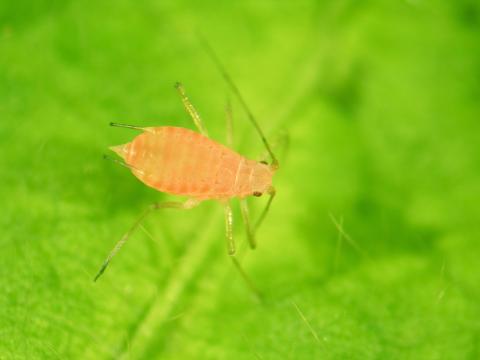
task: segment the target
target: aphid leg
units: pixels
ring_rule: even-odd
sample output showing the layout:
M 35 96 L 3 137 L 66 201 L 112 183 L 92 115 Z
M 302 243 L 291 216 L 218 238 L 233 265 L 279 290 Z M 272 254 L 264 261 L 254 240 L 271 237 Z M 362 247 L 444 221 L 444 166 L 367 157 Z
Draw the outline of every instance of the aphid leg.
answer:
M 255 295 L 259 298 L 260 294 L 247 275 L 243 269 L 240 263 L 236 257 L 236 252 L 235 245 L 233 237 L 233 218 L 232 209 L 230 203 L 226 202 L 224 206 L 225 214 L 226 235 L 228 255 L 229 255 L 236 269 L 237 269 L 247 285 Z
M 229 148 L 233 148 L 233 116 L 231 103 L 229 99 L 228 99 L 225 107 L 226 125 L 226 143 Z
M 276 191 L 274 187 L 271 187 L 268 191 L 268 192 L 270 196 L 266 205 L 264 209 L 256 223 L 254 228 L 255 232 L 257 231 L 259 227 L 262 223 L 266 216 L 270 208 L 272 202 L 276 194 Z
M 205 127 L 199 114 L 193 105 L 190 101 L 186 94 L 183 86 L 181 83 L 177 82 L 175 86 L 181 98 L 183 104 L 187 112 L 191 117 L 194 123 L 202 135 L 203 134 L 204 136 L 208 136 L 208 133 Z
M 256 242 L 254 233 L 251 226 L 248 205 L 247 200 L 245 197 L 244 199 L 240 199 L 240 205 L 242 217 L 245 227 L 247 238 L 251 249 L 255 249 L 256 247 Z
M 225 225 L 226 231 L 225 236 L 226 234 L 227 247 L 228 255 L 233 256 L 235 256 L 236 252 L 235 243 L 233 237 L 233 215 L 230 203 L 226 202 L 224 206 L 225 216 Z
M 250 218 L 249 213 L 248 204 L 246 199 L 240 199 L 240 205 L 242 217 L 245 227 L 248 241 L 251 248 L 254 249 L 256 248 L 256 243 L 250 222 Z M 227 146 L 231 148 L 233 147 L 233 116 L 231 104 L 229 98 L 225 107 L 226 123 L 227 142 Z
M 155 203 L 149 206 L 138 218 L 131 227 L 116 244 L 102 265 L 100 269 L 94 279 L 95 282 L 103 273 L 109 264 L 111 260 L 115 255 L 121 248 L 140 226 L 144 219 L 152 212 L 156 210 L 172 208 L 173 209 L 190 209 L 198 205 L 199 201 L 195 199 L 190 199 L 184 202 L 167 202 Z

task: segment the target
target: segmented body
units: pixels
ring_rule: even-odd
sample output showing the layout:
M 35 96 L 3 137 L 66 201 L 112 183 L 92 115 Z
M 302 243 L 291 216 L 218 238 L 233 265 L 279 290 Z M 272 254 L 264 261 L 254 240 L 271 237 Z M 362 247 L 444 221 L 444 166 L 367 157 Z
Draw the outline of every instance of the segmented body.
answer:
M 190 196 L 199 199 L 242 197 L 248 196 L 255 192 L 258 180 L 258 174 L 262 173 L 262 181 L 268 183 L 271 177 L 267 166 L 252 160 L 247 159 L 229 148 L 191 130 L 185 128 L 165 126 L 145 128 L 145 131 L 129 143 L 111 148 L 119 155 L 124 158 L 126 164 L 130 166 L 134 175 L 147 185 L 160 191 L 173 194 Z

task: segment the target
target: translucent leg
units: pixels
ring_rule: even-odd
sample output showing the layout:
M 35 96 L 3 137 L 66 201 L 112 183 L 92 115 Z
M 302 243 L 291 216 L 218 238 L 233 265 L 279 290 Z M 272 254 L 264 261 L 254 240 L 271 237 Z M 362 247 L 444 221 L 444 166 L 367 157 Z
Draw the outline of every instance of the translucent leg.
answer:
M 202 135 L 203 134 L 204 136 L 208 136 L 208 133 L 205 127 L 199 114 L 186 95 L 183 85 L 181 83 L 177 82 L 175 86 L 181 98 L 183 104 L 187 112 L 191 117 L 194 123 Z
M 228 202 L 224 205 L 225 217 L 225 223 L 227 247 L 228 255 L 233 256 L 234 256 L 236 252 L 235 243 L 233 237 L 233 215 L 230 203 Z
M 266 216 L 270 208 L 272 202 L 276 194 L 276 192 L 275 188 L 271 187 L 269 190 L 269 194 L 270 196 L 266 205 L 263 211 L 260 216 L 255 225 L 255 232 L 257 231 L 259 227 L 262 223 Z
M 256 243 L 254 233 L 251 226 L 248 206 L 247 199 L 245 198 L 240 200 L 240 205 L 242 217 L 245 226 L 247 238 L 251 249 L 255 249 L 256 247 Z
M 246 199 L 241 199 L 240 204 L 242 217 L 246 230 L 247 238 L 250 246 L 253 250 L 256 246 L 256 244 L 253 232 L 251 227 L 250 220 L 248 205 Z M 230 101 L 227 101 L 227 104 L 225 108 L 226 122 L 227 141 L 227 145 L 231 148 L 233 147 L 233 120 L 232 109 Z
M 225 214 L 226 236 L 228 254 L 229 254 L 236 269 L 237 269 L 247 285 L 256 296 L 258 298 L 260 298 L 259 292 L 253 284 L 250 279 L 244 271 L 239 261 L 235 256 L 236 253 L 235 244 L 233 237 L 233 216 L 231 207 L 229 202 L 224 204 Z
M 95 282 L 103 273 L 109 264 L 111 260 L 115 255 L 121 248 L 140 226 L 144 219 L 152 212 L 156 210 L 172 208 L 175 209 L 189 209 L 194 207 L 198 205 L 199 201 L 194 199 L 190 199 L 185 202 L 169 202 L 155 203 L 149 206 L 139 217 L 130 228 L 116 244 L 104 262 L 94 279 Z

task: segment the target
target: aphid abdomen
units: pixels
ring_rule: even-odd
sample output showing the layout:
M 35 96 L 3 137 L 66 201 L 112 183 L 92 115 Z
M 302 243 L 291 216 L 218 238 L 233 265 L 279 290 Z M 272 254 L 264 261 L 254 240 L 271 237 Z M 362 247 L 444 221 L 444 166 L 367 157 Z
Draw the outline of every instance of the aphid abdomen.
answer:
M 173 194 L 190 196 L 202 199 L 213 198 L 222 198 L 247 195 L 238 193 L 243 187 L 239 186 L 238 175 L 248 161 L 240 155 L 226 147 L 200 134 L 188 129 L 176 127 L 157 127 L 148 129 L 128 144 L 113 148 L 132 168 L 134 175 L 147 185 L 160 191 Z

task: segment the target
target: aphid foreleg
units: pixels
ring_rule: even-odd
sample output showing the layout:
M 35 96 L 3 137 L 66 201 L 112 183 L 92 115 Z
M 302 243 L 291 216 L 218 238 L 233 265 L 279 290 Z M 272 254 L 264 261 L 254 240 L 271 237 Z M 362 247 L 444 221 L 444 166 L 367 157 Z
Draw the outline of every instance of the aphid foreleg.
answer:
M 270 196 L 266 205 L 263 211 L 260 216 L 255 225 L 254 232 L 256 232 L 262 223 L 266 216 L 270 208 L 272 202 L 276 194 L 276 191 L 274 187 L 271 187 L 268 191 L 268 192 Z
M 248 205 L 247 200 L 245 197 L 244 199 L 240 199 L 240 205 L 242 217 L 245 226 L 247 238 L 250 246 L 253 249 L 257 248 L 256 247 L 256 242 L 254 233 L 251 226 Z
M 247 285 L 256 296 L 260 299 L 260 294 L 252 282 L 243 269 L 239 261 L 235 256 L 236 252 L 235 245 L 233 237 L 233 217 L 232 210 L 231 206 L 229 202 L 225 202 L 224 206 L 225 214 L 226 235 L 228 254 L 232 260 L 235 267 L 237 269 Z
M 181 83 L 177 82 L 175 86 L 181 98 L 183 104 L 187 112 L 191 117 L 194 123 L 200 132 L 203 135 L 208 137 L 208 133 L 199 114 L 193 105 L 190 101 L 186 94 L 183 86 Z
M 144 219 L 151 213 L 156 210 L 172 208 L 173 209 L 190 209 L 198 205 L 199 201 L 195 199 L 190 199 L 184 202 L 167 202 L 155 203 L 149 206 L 138 218 L 131 227 L 116 244 L 102 265 L 100 269 L 94 279 L 95 282 L 103 273 L 109 264 L 111 260 L 115 255 L 121 248 L 140 226 Z

